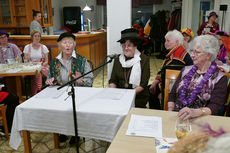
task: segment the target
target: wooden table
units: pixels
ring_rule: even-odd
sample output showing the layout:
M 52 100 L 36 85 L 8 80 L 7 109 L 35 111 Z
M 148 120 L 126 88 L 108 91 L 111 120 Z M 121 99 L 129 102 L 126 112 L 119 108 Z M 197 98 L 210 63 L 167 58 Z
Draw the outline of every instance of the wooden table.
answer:
M 5 78 L 5 82 L 8 90 L 13 93 L 17 95 L 19 98 L 20 102 L 23 102 L 25 99 L 22 98 L 22 92 L 21 77 L 24 76 L 32 76 L 37 74 L 37 70 L 25 71 L 21 70 L 23 71 L 21 71 L 14 73 L 10 73 L 0 72 L 0 77 L 4 77 Z
M 117 134 L 107 151 L 107 153 L 155 153 L 156 151 L 155 146 L 155 142 L 154 138 L 140 137 L 130 136 L 126 136 L 126 130 L 127 130 L 130 119 L 131 114 L 143 115 L 150 116 L 155 116 L 162 117 L 162 131 L 163 137 L 176 137 L 175 132 L 174 130 L 177 112 L 173 112 L 156 110 L 134 108 L 133 108 L 131 110 L 122 124 Z M 200 129 L 194 124 L 197 123 L 209 123 L 213 129 L 219 129 L 219 127 L 223 127 L 224 131 L 230 132 L 230 118 L 228 117 L 224 117 L 214 116 L 208 115 L 210 116 L 205 116 L 192 120 L 192 132 L 196 132 Z

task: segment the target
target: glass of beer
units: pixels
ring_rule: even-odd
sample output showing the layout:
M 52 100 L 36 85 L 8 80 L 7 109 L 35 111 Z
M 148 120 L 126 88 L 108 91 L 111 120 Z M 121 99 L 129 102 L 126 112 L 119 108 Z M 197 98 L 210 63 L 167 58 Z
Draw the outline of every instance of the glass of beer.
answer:
M 191 126 L 189 120 L 183 120 L 178 118 L 176 121 L 175 129 L 177 138 L 180 139 L 188 135 L 189 133 L 190 131 L 191 133 Z

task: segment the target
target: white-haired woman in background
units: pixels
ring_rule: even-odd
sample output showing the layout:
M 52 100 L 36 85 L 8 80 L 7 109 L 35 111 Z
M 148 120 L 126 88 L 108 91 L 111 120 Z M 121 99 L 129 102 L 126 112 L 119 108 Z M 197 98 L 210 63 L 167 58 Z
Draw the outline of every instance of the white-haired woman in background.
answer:
M 168 110 L 173 111 L 179 111 L 178 117 L 182 119 L 187 119 L 197 117 L 204 115 L 209 115 L 211 114 L 216 115 L 220 111 L 221 107 L 224 103 L 225 98 L 227 91 L 227 78 L 224 73 L 220 71 L 217 67 L 215 61 L 219 48 L 218 44 L 218 40 L 213 36 L 209 35 L 203 35 L 195 38 L 194 43 L 193 51 L 191 55 L 192 59 L 193 59 L 194 65 L 190 66 L 186 66 L 181 72 L 176 81 L 169 95 L 168 104 Z
M 174 31 L 169 31 L 165 36 L 165 48 L 169 51 L 167 55 L 164 63 L 162 67 L 161 71 L 159 71 L 154 81 L 150 87 L 149 89 L 150 93 L 149 104 L 150 109 L 161 109 L 160 106 L 161 92 L 160 85 L 162 80 L 161 79 L 161 72 L 164 67 L 168 65 L 192 65 L 193 63 L 193 62 L 190 56 L 186 50 L 183 46 L 183 42 L 184 38 L 182 34 L 178 31 L 176 30 L 172 30 Z

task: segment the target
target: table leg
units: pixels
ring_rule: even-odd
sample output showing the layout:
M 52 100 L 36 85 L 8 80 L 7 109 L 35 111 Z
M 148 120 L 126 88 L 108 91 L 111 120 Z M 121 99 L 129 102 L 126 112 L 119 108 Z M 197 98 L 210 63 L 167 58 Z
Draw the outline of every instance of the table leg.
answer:
M 20 103 L 26 100 L 22 98 L 22 90 L 21 86 L 22 88 L 21 81 L 21 76 L 14 76 L 12 77 L 6 77 L 6 85 L 8 90 L 13 93 L 17 95 L 19 98 Z
M 16 81 L 16 88 L 17 96 L 19 97 L 20 103 L 24 101 L 23 97 L 22 99 L 22 94 L 21 81 L 21 76 L 17 76 L 15 77 Z
M 27 153 L 32 153 L 31 144 L 30 136 L 30 132 L 25 130 L 22 131 L 23 136 L 24 146 L 24 152 Z
M 59 134 L 55 133 L 54 134 L 54 149 L 59 149 Z

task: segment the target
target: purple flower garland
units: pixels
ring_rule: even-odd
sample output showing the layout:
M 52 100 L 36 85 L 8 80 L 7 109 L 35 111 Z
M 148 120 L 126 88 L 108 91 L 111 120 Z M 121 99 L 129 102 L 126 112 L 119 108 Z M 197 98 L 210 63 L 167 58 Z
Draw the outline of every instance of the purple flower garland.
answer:
M 216 63 L 214 62 L 216 61 L 213 61 L 207 72 L 204 76 L 202 80 L 201 80 L 199 84 L 192 92 L 190 96 L 186 100 L 186 96 L 187 90 L 192 78 L 195 73 L 197 69 L 197 66 L 194 65 L 188 73 L 186 79 L 184 81 L 184 85 L 183 85 L 181 90 L 180 97 L 179 97 L 181 102 L 184 106 L 189 104 L 193 102 L 196 98 L 196 97 L 201 91 L 203 87 L 211 76 L 215 71 L 217 67 Z

